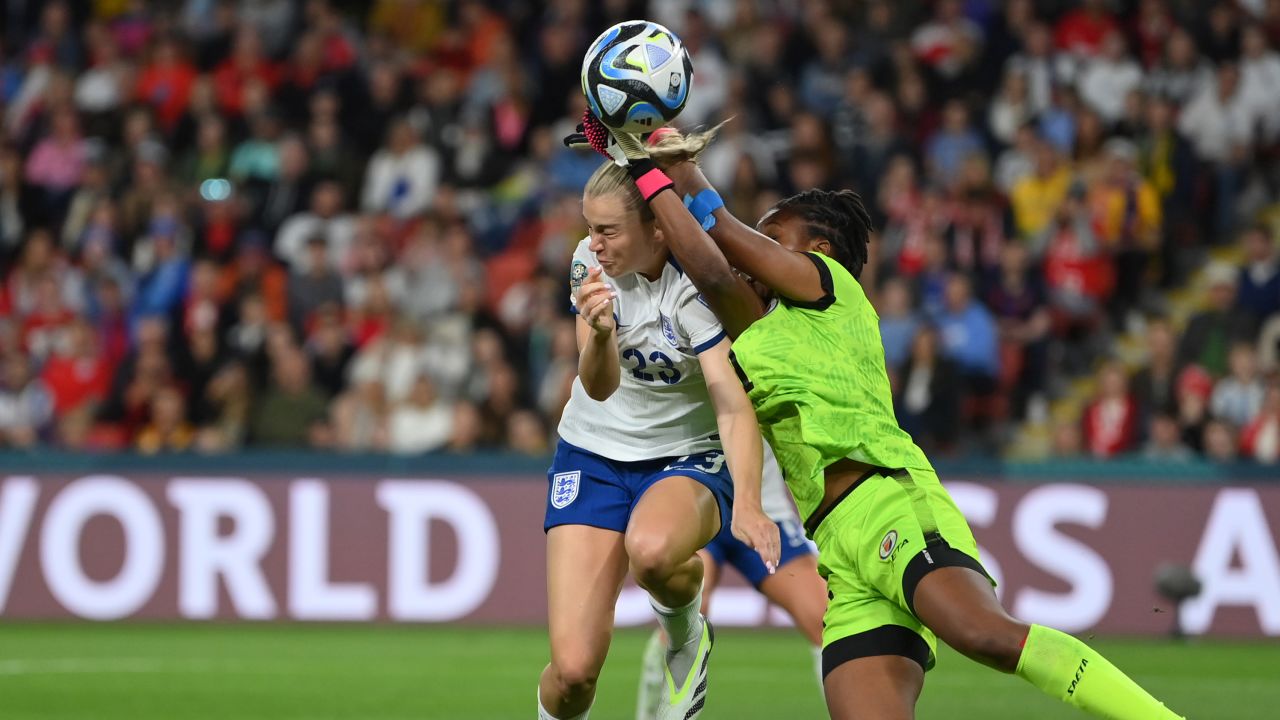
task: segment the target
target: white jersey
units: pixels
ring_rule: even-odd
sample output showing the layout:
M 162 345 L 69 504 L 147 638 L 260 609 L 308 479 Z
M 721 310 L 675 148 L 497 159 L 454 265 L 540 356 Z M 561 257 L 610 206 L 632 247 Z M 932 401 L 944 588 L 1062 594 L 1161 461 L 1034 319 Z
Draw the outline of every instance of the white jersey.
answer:
M 558 432 L 566 442 L 616 461 L 638 461 L 721 450 L 716 419 L 697 355 L 717 345 L 726 336 L 716 317 L 702 301 L 697 290 L 673 261 L 666 263 L 659 278 L 652 282 L 635 272 L 617 278 L 602 274 L 618 293 L 613 302 L 621 367 L 619 387 L 603 403 L 589 398 L 579 378 L 575 378 L 570 399 L 563 413 Z M 580 242 L 574 253 L 570 278 L 579 283 L 590 268 L 600 267 L 586 239 Z
M 761 505 L 764 512 L 770 519 L 776 522 L 792 521 L 796 523 L 800 522 L 791 494 L 785 483 L 784 477 L 771 448 L 768 443 L 763 442 L 764 454 L 762 471 Z

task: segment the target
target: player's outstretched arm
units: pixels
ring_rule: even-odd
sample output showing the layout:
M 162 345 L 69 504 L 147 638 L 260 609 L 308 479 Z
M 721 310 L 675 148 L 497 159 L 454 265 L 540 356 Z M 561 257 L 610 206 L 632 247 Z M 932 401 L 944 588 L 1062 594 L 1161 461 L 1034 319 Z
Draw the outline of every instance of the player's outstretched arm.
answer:
M 758 552 L 771 573 L 776 569 L 780 554 L 780 539 L 778 527 L 763 511 L 761 497 L 763 445 L 755 412 L 729 359 L 730 342 L 723 338 L 717 345 L 699 354 L 699 360 L 717 418 L 719 432 L 734 485 L 734 495 L 731 528 L 734 536 Z
M 725 256 L 690 213 L 675 193 L 659 193 L 650 200 L 649 204 L 670 250 L 690 280 L 699 291 L 730 337 L 734 339 L 762 314 L 764 309 L 760 298 L 732 268 Z
M 730 264 L 787 299 L 805 302 L 818 301 L 827 295 L 817 268 L 811 260 L 802 253 L 790 250 L 737 219 L 724 206 L 713 211 L 715 222 L 708 233 Z M 695 162 L 686 159 L 666 165 L 659 156 L 658 160 L 674 183 L 677 194 L 695 197 L 705 189 L 714 189 Z
M 763 313 L 763 304 L 753 290 L 732 268 L 724 255 L 686 208 L 679 197 L 661 190 L 671 185 L 659 171 L 656 176 L 649 173 L 657 168 L 650 158 L 642 140 L 636 135 L 608 129 L 587 110 L 577 132 L 563 139 L 567 147 L 589 146 L 616 164 L 627 169 L 648 202 L 670 250 L 718 319 L 729 337 L 734 339 Z

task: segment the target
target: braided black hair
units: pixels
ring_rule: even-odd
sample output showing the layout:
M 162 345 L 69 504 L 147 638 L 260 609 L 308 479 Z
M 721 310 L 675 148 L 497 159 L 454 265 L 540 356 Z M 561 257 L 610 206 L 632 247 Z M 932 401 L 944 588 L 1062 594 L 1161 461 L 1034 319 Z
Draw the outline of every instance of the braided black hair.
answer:
M 873 222 L 859 194 L 851 190 L 830 191 L 818 189 L 810 189 L 779 201 L 774 207 L 774 211 L 791 213 L 805 221 L 810 237 L 825 237 L 830 243 L 832 257 L 849 271 L 857 279 L 868 259 L 868 247 L 873 229 Z

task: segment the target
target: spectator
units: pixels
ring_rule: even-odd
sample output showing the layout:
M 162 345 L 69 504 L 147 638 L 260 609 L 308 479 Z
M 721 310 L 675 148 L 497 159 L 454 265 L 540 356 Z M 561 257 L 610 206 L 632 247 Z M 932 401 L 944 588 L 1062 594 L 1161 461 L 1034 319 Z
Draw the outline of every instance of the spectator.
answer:
M 344 211 L 342 186 L 334 180 L 322 180 L 310 192 L 310 210 L 296 213 L 285 220 L 275 239 L 274 254 L 297 272 L 305 273 L 314 270 L 307 265 L 308 256 L 314 253 L 306 246 L 314 238 L 318 238 L 327 245 L 325 254 L 326 260 L 333 268 L 345 268 L 354 242 L 356 227 L 355 218 Z
M 328 241 L 321 235 L 315 234 L 306 243 L 307 258 L 295 266 L 295 270 L 290 273 L 288 284 L 288 305 L 290 321 L 296 331 L 303 332 L 309 327 L 317 310 L 326 306 L 341 307 L 343 300 L 343 279 L 333 268 L 328 256 L 329 248 Z
M 1194 453 L 1181 440 L 1181 431 L 1175 416 L 1163 413 L 1154 416 L 1151 421 L 1148 441 L 1143 451 L 1142 455 L 1145 460 L 1156 462 L 1188 462 L 1194 458 Z
M 53 419 L 54 401 L 49 390 L 41 380 L 33 375 L 30 358 L 20 352 L 11 352 L 3 356 L 3 376 L 0 380 L 0 447 L 31 448 L 37 444 Z
M 916 30 L 911 39 L 912 50 L 921 62 L 947 80 L 953 80 L 962 74 L 966 68 L 979 58 L 983 38 L 981 28 L 964 14 L 964 5 L 958 0 L 942 0 L 935 4 L 935 15 L 933 20 L 922 25 Z
M 931 178 L 944 187 L 949 188 L 959 175 L 962 164 L 971 155 L 982 153 L 984 149 L 981 138 L 971 125 L 969 113 L 964 104 L 957 100 L 952 100 L 945 106 L 943 128 L 929 140 L 926 159 Z
M 157 392 L 151 401 L 150 421 L 139 433 L 135 443 L 137 450 L 142 454 L 151 455 L 163 452 L 182 452 L 191 448 L 195 439 L 195 430 L 186 420 L 185 402 L 182 393 L 173 387 L 166 387 Z
M 440 399 L 429 376 L 422 374 L 415 379 L 407 398 L 391 411 L 388 423 L 388 446 L 390 451 L 397 454 L 415 454 L 433 451 L 446 445 L 452 433 L 453 410 Z
M 1011 145 L 1003 150 L 999 155 L 994 170 L 994 179 L 996 187 L 1003 195 L 1010 196 L 1014 187 L 1021 181 L 1035 173 L 1035 161 L 1039 141 L 1034 124 L 1025 123 L 1016 130 Z
M 385 213 L 402 220 L 417 215 L 430 207 L 440 175 L 440 159 L 435 151 L 419 144 L 416 131 L 405 119 L 399 119 L 391 125 L 386 146 L 374 154 L 369 163 L 365 180 L 362 207 L 366 212 Z
M 1130 390 L 1137 403 L 1144 422 L 1156 416 L 1176 413 L 1175 387 L 1177 370 L 1176 355 L 1176 335 L 1169 321 L 1161 317 L 1148 319 L 1144 343 L 1147 354 L 1142 367 L 1130 379 Z
M 1237 293 L 1238 269 L 1224 263 L 1213 263 L 1205 271 L 1208 287 L 1208 308 L 1192 316 L 1182 337 L 1178 354 L 1180 365 L 1194 363 L 1202 367 L 1215 377 L 1224 375 L 1228 368 L 1227 363 L 1228 348 L 1233 344 L 1252 340 L 1256 326 L 1256 320 L 1244 309 L 1232 310 Z
M 255 407 L 249 426 L 249 439 L 253 445 L 263 447 L 305 447 L 322 448 L 331 445 L 332 434 L 327 421 L 326 403 L 323 394 L 312 384 L 309 366 L 303 353 L 295 348 L 289 348 L 272 358 L 272 382 Z
M 539 415 L 529 410 L 519 410 L 511 415 L 508 419 L 506 446 L 518 453 L 535 457 L 544 457 L 548 450 L 549 444 L 547 431 Z
M 1204 434 L 1205 457 L 1210 461 L 1218 463 L 1235 463 L 1239 457 L 1236 433 L 1228 423 L 1220 420 L 1210 420 L 1205 427 Z
M 1229 234 L 1235 225 L 1236 213 L 1235 204 L 1242 180 L 1245 162 L 1254 145 L 1254 132 L 1258 119 L 1255 109 L 1240 91 L 1238 66 L 1227 63 L 1219 66 L 1214 83 L 1200 92 L 1180 114 L 1178 128 L 1189 140 L 1200 159 L 1213 164 L 1215 213 L 1212 228 L 1220 234 Z
M 1106 0 L 1083 0 L 1080 7 L 1064 15 L 1058 22 L 1055 28 L 1054 39 L 1057 47 L 1081 58 L 1093 58 L 1102 52 L 1106 39 L 1119 31 L 1118 25 L 1107 8 Z
M 153 108 L 161 127 L 168 131 L 173 131 L 186 108 L 196 79 L 196 70 L 183 58 L 179 43 L 172 37 L 160 37 L 155 42 L 148 62 L 143 66 L 139 75 L 136 90 L 136 97 Z
M 920 328 L 912 340 L 910 357 L 901 367 L 895 395 L 895 412 L 904 429 L 923 447 L 939 450 L 950 449 L 956 438 L 960 423 L 961 377 L 956 364 L 940 354 L 938 331 L 928 325 Z
M 1083 456 L 1083 441 L 1081 432 L 1080 423 L 1066 422 L 1059 422 L 1054 425 L 1051 434 L 1051 445 L 1050 456 L 1055 459 L 1064 460 L 1075 459 Z
M 1106 164 L 1104 174 L 1089 192 L 1088 202 L 1093 212 L 1093 226 L 1097 228 L 1099 239 L 1109 251 L 1115 265 L 1116 291 L 1111 307 L 1114 323 L 1119 326 L 1127 313 L 1134 310 L 1141 299 L 1141 293 L 1148 284 L 1144 281 L 1150 253 L 1159 243 L 1161 231 L 1161 208 L 1156 191 L 1136 170 L 1137 149 L 1130 141 L 1120 138 L 1114 138 L 1105 145 Z
M 1175 389 L 1179 424 L 1182 430 L 1182 437 L 1184 442 L 1198 452 L 1203 452 L 1205 439 L 1204 435 L 1205 427 L 1209 419 L 1208 406 L 1213 387 L 1213 378 L 1204 369 L 1190 364 L 1179 373 Z
M 1138 136 L 1138 165 L 1144 176 L 1158 194 L 1164 220 L 1161 241 L 1162 288 L 1182 281 L 1185 276 L 1187 249 L 1196 241 L 1195 222 L 1197 208 L 1196 173 L 1196 161 L 1190 145 L 1174 127 L 1176 109 L 1170 101 L 1160 97 L 1152 97 L 1147 102 L 1144 127 Z
M 1259 224 L 1251 227 L 1242 234 L 1241 241 L 1247 263 L 1239 272 L 1236 306 L 1263 322 L 1280 310 L 1280 260 L 1277 256 L 1270 227 Z
M 1072 185 L 1072 172 L 1062 161 L 1059 153 L 1050 142 L 1041 140 L 1035 150 L 1035 169 L 1033 173 L 1014 184 L 1011 192 L 1010 201 L 1017 232 L 1025 239 L 1030 239 L 1042 234 L 1051 225 Z
M 1022 67 L 1016 65 L 1007 67 L 999 94 L 993 99 L 988 112 L 988 124 L 991 135 L 1003 145 L 1013 145 L 1019 131 L 1033 119 L 1035 113 L 1031 100 L 1026 72 Z
M 910 291 L 905 281 L 900 278 L 892 277 L 885 281 L 880 291 L 877 307 L 880 320 L 881 339 L 885 350 L 886 365 L 891 374 L 896 373 L 908 359 L 915 337 L 921 326 L 920 318 L 912 309 Z
M 238 116 L 246 110 L 246 88 L 255 81 L 273 88 L 279 80 L 279 73 L 263 51 L 261 36 L 256 28 L 245 23 L 236 33 L 230 57 L 218 66 L 213 75 L 215 91 L 220 109 L 227 115 Z
M 1084 201 L 1084 188 L 1077 185 L 1073 187 L 1065 202 L 1058 209 L 1053 225 L 1042 232 L 1035 242 L 1032 252 L 1043 256 L 1045 281 L 1051 308 L 1054 315 L 1055 333 L 1067 341 L 1062 370 L 1068 373 L 1079 373 L 1090 367 L 1094 356 L 1104 342 L 1103 307 L 1114 286 L 1113 271 L 1095 236 Z
M 1140 66 L 1127 55 L 1124 39 L 1117 28 L 1103 38 L 1100 53 L 1085 64 L 1079 78 L 1079 91 L 1081 99 L 1109 124 L 1117 122 L 1122 116 L 1125 100 L 1129 93 L 1140 86 L 1143 76 Z
M 1093 401 L 1084 410 L 1082 430 L 1085 444 L 1091 456 L 1101 459 L 1109 458 L 1133 450 L 1137 446 L 1139 413 L 1135 402 L 1128 390 L 1128 382 L 1122 365 L 1116 362 L 1110 362 L 1099 372 L 1098 389 Z
M 1280 133 L 1280 54 L 1270 48 L 1263 29 L 1257 25 L 1247 25 L 1241 33 L 1242 53 L 1240 60 L 1240 91 L 1245 103 L 1253 107 L 1261 125 L 1260 129 L 1267 142 L 1275 140 Z
M 1054 88 L 1068 82 L 1071 74 L 1071 63 L 1069 58 L 1057 55 L 1054 51 L 1052 35 L 1048 27 L 1041 22 L 1032 22 L 1028 26 L 1023 39 L 1021 51 L 1008 59 L 1005 64 L 1006 72 L 1016 68 L 1026 73 L 1031 107 L 1035 115 L 1039 115 L 1049 110 L 1053 102 Z
M 1241 434 L 1241 453 L 1263 464 L 1274 464 L 1280 461 L 1280 384 L 1273 381 L 1267 385 L 1261 410 L 1249 424 L 1245 426 Z
M 1162 62 L 1147 73 L 1144 86 L 1148 94 L 1168 101 L 1175 106 L 1185 105 L 1207 88 L 1212 86 L 1214 74 L 1211 64 L 1199 56 L 1194 39 L 1187 30 L 1179 27 L 1173 29 L 1167 38 Z
M 935 319 L 941 339 L 943 354 L 956 364 L 969 393 L 984 395 L 994 390 L 996 377 L 999 371 L 999 360 L 996 323 L 989 311 L 972 296 L 971 281 L 960 275 L 952 275 L 947 282 L 944 309 Z
M 86 166 L 87 150 L 81 135 L 75 113 L 68 108 L 53 113 L 51 133 L 37 144 L 26 161 L 25 178 L 28 183 L 43 192 L 43 209 L 51 217 L 58 217 L 65 211 L 77 186 L 81 183 Z
M 1014 387 L 1013 410 L 1016 417 L 1024 417 L 1033 398 L 1041 397 L 1047 382 L 1049 333 L 1052 325 L 1044 287 L 1038 274 L 1030 266 L 1028 252 L 1024 244 L 1012 242 L 1004 244 L 999 267 L 988 282 L 985 292 L 985 301 L 996 319 L 1003 358 L 1014 360 L 1016 376 Z
M 332 405 L 331 414 L 337 448 L 346 451 L 368 451 L 385 449 L 388 444 L 388 419 L 389 411 L 385 388 L 380 379 L 375 377 L 367 379 L 357 377 L 353 374 L 351 385 Z
M 322 307 L 315 315 L 308 334 L 306 348 L 311 359 L 313 377 L 318 387 L 331 399 L 340 394 L 347 384 L 347 371 L 355 351 L 349 340 L 347 330 L 342 322 L 339 308 L 332 305 Z
M 1257 373 L 1257 363 L 1254 346 L 1250 343 L 1240 343 L 1232 346 L 1229 355 L 1230 374 L 1216 385 L 1211 399 L 1210 410 L 1214 417 L 1225 421 L 1236 427 L 1246 426 L 1259 412 L 1263 403 L 1264 386 Z

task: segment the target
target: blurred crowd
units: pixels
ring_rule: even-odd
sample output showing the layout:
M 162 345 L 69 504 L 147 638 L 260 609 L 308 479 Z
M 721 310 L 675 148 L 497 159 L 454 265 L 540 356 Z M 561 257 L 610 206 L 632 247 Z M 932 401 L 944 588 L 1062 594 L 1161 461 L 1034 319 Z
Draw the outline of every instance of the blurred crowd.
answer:
M 486 448 L 546 453 L 577 366 L 566 279 L 570 251 L 585 234 L 579 194 L 599 158 L 561 147 L 584 108 L 578 77 L 583 50 L 604 27 L 641 16 L 669 25 L 690 49 L 695 73 L 682 127 L 728 122 L 702 163 L 735 215 L 751 220 L 785 194 L 815 186 L 856 188 L 867 200 L 880 229 L 864 283 L 879 308 L 900 421 L 931 452 L 1000 452 L 1022 421 L 1047 422 L 1049 405 L 1081 377 L 1097 376 L 1098 395 L 1079 419 L 1053 426 L 1056 454 L 1277 459 L 1280 454 L 1280 266 L 1271 219 L 1280 192 L 1280 0 L 931 0 L 634 0 L 377 0 L 367 3 L 332 0 L 8 0 L 0 40 L 0 445 L 153 452 L 283 446 L 405 453 Z M 1193 278 L 1207 280 L 1206 308 L 1181 329 L 1165 313 Z M 1111 357 L 1116 337 L 1142 334 L 1148 357 L 1136 369 Z

